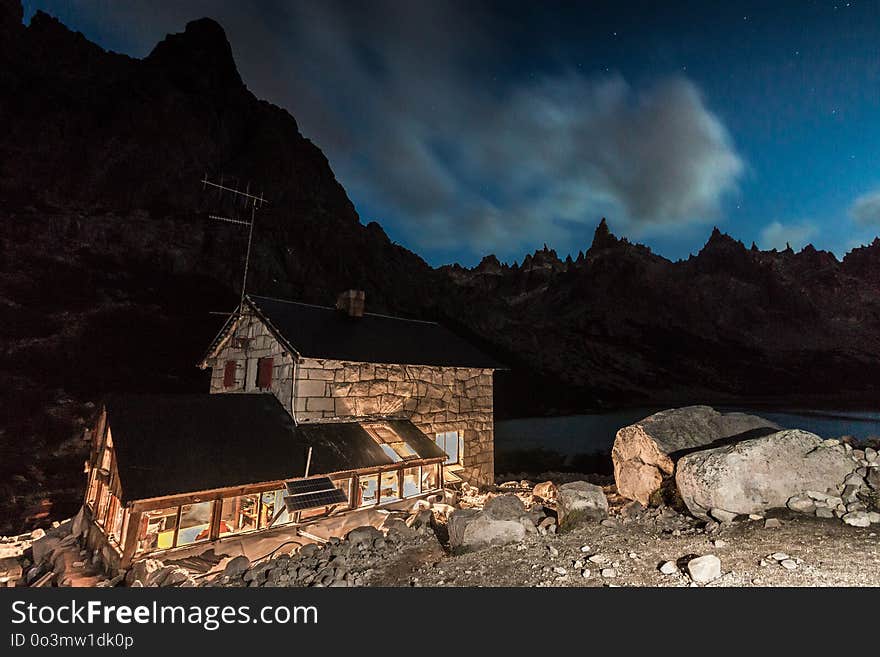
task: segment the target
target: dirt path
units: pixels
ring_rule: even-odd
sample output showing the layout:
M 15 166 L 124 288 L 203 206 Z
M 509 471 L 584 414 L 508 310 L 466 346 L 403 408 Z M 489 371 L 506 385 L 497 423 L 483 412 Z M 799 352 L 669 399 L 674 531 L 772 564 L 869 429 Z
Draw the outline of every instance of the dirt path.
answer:
M 721 559 L 722 576 L 706 586 L 880 586 L 880 540 L 877 529 L 849 527 L 838 520 L 826 520 L 805 516 L 785 515 L 780 528 L 765 528 L 763 521 L 748 521 L 705 531 L 697 521 L 683 516 L 644 518 L 619 522 L 617 527 L 590 525 L 560 536 L 530 536 L 523 544 L 494 547 L 461 556 L 449 556 L 438 549 L 407 555 L 405 560 L 390 564 L 370 579 L 370 585 L 405 586 L 688 586 L 692 583 L 686 574 L 663 575 L 658 568 L 664 561 L 679 561 L 682 567 L 689 556 L 714 554 Z M 797 568 L 789 571 L 768 555 L 781 552 L 797 562 Z M 599 573 L 604 568 L 615 570 L 616 577 L 604 577 Z M 591 556 L 602 564 L 596 564 L 587 559 Z M 591 572 L 586 579 L 582 573 L 587 569 Z

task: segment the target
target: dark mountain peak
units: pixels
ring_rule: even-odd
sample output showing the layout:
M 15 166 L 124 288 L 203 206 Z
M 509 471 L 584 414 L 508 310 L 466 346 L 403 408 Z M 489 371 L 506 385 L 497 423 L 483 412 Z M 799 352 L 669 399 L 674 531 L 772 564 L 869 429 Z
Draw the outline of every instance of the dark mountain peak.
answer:
M 484 257 L 478 265 L 474 269 L 475 272 L 490 274 L 498 274 L 502 273 L 502 269 L 503 267 L 498 259 L 493 253 Z
M 754 241 L 751 243 L 750 252 L 751 250 L 754 254 L 755 253 L 759 252 L 759 250 L 756 243 Z
M 721 252 L 746 251 L 745 247 L 742 242 L 733 238 L 729 235 L 720 231 L 718 227 L 714 227 L 712 232 L 708 240 L 700 252 L 700 255 Z
M 603 216 L 595 231 L 593 241 L 590 250 L 594 251 L 603 249 L 612 248 L 618 245 L 620 241 L 611 233 L 606 220 Z
M 220 24 L 209 18 L 202 18 L 188 23 L 183 33 L 168 34 L 153 50 L 144 61 L 149 64 L 162 67 L 179 84 L 188 90 L 198 92 L 224 89 L 243 86 L 226 33 Z

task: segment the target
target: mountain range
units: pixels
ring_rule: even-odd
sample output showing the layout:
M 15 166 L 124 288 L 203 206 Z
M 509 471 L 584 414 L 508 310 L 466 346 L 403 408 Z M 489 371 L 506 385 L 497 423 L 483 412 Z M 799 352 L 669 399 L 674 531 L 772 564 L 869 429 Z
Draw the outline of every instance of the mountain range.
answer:
M 512 265 L 488 255 L 474 269 L 453 265 L 436 268 L 389 238 L 377 222 L 364 225 L 319 147 L 304 136 L 290 112 L 254 97 L 240 77 L 222 26 L 209 19 L 194 20 L 180 33 L 167 36 L 142 60 L 106 51 L 41 11 L 25 27 L 19 0 L 0 1 L 0 373 L 0 533 L 69 512 L 76 503 L 83 446 L 76 435 L 100 395 L 110 391 L 206 391 L 206 376 L 193 365 L 239 296 L 247 233 L 240 226 L 214 221 L 207 215 L 239 216 L 245 210 L 201 185 L 205 175 L 264 194 L 269 203 L 257 212 L 248 286 L 249 292 L 330 305 L 344 288 L 365 289 L 368 310 L 443 321 L 511 367 L 497 376 L 496 405 L 499 416 L 585 411 L 605 407 L 703 402 L 736 404 L 789 403 L 869 405 L 877 396 L 880 352 L 880 241 L 851 251 L 842 259 L 809 246 L 798 252 L 751 249 L 716 229 L 698 254 L 675 263 L 613 234 L 603 218 L 590 245 L 575 258 L 561 259 L 546 246 Z

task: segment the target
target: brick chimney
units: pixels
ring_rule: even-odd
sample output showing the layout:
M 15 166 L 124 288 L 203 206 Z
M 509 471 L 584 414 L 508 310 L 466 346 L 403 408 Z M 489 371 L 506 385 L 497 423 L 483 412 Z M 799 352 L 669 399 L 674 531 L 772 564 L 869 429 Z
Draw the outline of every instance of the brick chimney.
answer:
M 362 290 L 347 290 L 339 294 L 336 303 L 336 308 L 350 317 L 360 317 L 364 314 L 365 298 L 365 292 Z

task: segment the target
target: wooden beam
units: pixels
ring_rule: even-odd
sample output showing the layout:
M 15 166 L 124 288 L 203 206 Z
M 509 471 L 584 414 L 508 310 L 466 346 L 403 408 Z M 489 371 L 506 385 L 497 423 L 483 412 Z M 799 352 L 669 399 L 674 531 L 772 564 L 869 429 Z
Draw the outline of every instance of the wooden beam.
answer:
M 130 565 L 137 547 L 138 535 L 143 513 L 139 511 L 133 511 L 129 509 L 129 513 L 128 524 L 124 539 L 122 541 L 122 548 L 121 567 L 127 569 Z

